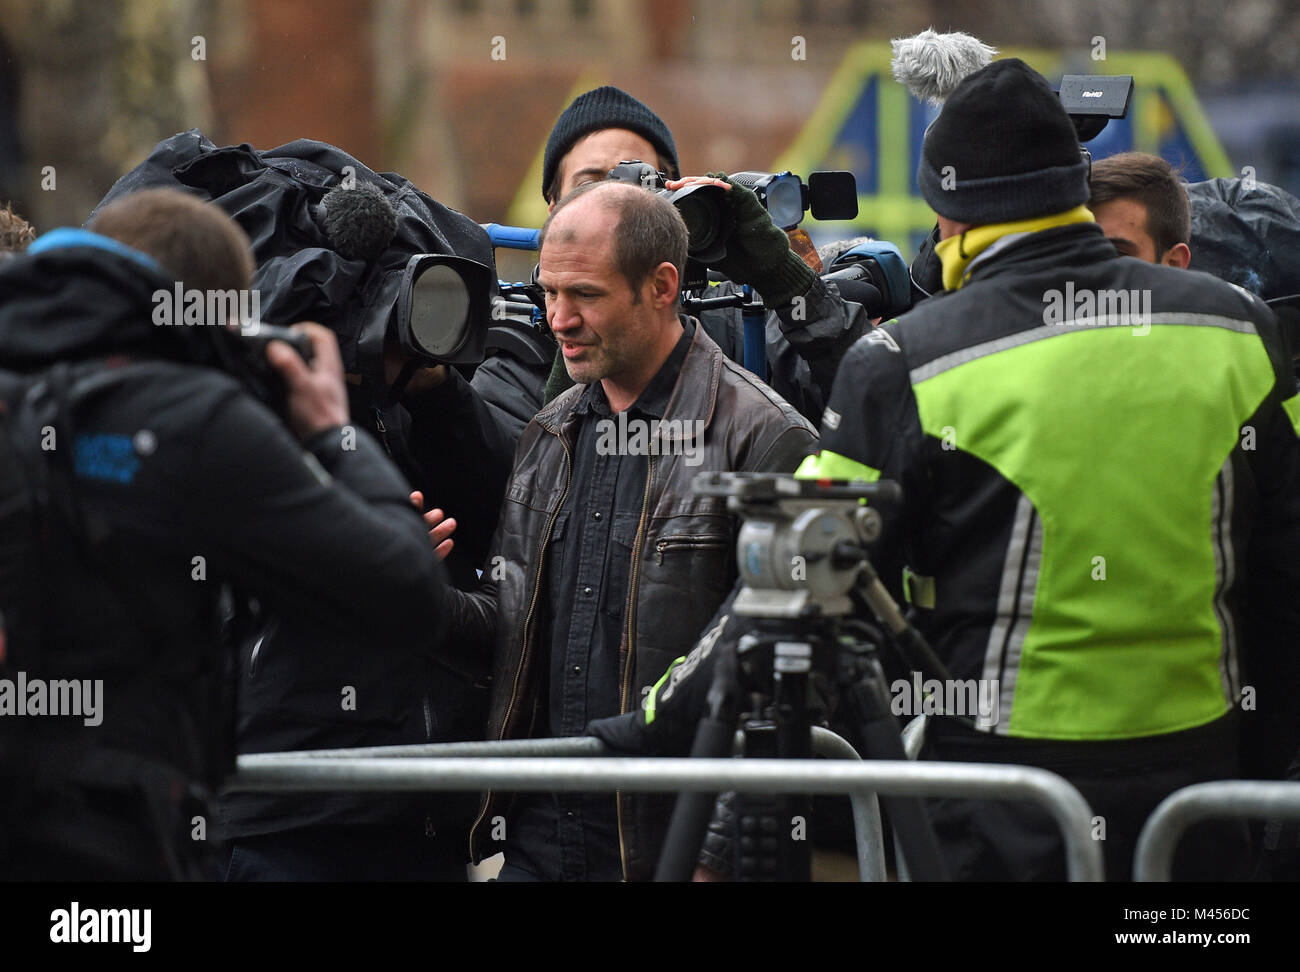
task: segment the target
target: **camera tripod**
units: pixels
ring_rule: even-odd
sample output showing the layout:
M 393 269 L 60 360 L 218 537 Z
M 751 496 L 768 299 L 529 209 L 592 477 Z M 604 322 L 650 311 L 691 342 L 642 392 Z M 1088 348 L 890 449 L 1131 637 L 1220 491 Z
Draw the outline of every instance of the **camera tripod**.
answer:
M 735 615 L 749 619 L 735 650 L 719 650 L 707 696 L 707 710 L 696 731 L 691 757 L 727 758 L 738 726 L 743 732 L 745 757 L 807 759 L 812 757 L 812 725 L 838 704 L 838 722 L 851 727 L 852 742 L 866 759 L 906 760 L 879 656 L 880 646 L 891 641 L 912 668 L 947 676 L 945 669 L 881 584 L 861 543 L 879 535 L 879 515 L 860 500 L 897 498 L 896 484 L 835 484 L 759 474 L 706 473 L 696 478 L 695 491 L 727 496 L 730 510 L 748 515 L 737 544 L 744 586 L 733 605 Z M 811 845 L 801 824 L 811 820 L 811 799 L 806 795 L 740 795 L 737 816 L 740 830 L 734 841 L 736 875 L 739 880 L 810 881 Z M 714 807 L 715 794 L 682 793 L 677 801 L 655 880 L 689 881 Z M 921 797 L 881 797 L 909 870 L 915 880 L 947 880 L 947 874 Z M 804 568 L 796 578 L 787 579 L 781 568 L 788 558 Z M 880 621 L 884 630 L 861 618 L 871 615 Z

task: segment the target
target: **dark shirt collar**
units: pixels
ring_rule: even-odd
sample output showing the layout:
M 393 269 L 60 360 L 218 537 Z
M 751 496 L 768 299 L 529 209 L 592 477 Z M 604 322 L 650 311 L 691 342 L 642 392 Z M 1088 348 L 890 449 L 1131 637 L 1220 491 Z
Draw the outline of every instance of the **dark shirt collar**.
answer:
M 696 325 L 694 319 L 683 315 L 679 318 L 683 326 L 683 333 L 668 357 L 628 411 L 659 418 L 663 417 L 693 339 Z M 575 414 L 582 415 L 589 412 L 602 416 L 610 416 L 612 412 L 601 381 L 592 381 L 580 397 L 575 408 Z

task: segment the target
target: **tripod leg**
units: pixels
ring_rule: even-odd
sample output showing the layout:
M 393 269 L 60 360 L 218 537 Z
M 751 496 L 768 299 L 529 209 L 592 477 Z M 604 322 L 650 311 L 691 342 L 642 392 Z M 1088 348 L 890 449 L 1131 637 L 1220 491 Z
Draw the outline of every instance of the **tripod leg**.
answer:
M 778 730 L 776 755 L 782 758 L 812 759 L 811 718 L 808 706 L 813 650 L 812 644 L 792 643 L 777 643 L 774 659 L 774 701 L 776 709 Z M 808 824 L 812 816 L 812 801 L 810 795 L 790 793 L 775 798 L 785 809 L 778 819 L 780 827 L 776 835 L 779 842 L 785 845 L 779 859 L 781 864 L 778 880 L 811 882 L 812 858 L 811 843 L 808 837 Z
M 895 719 L 890 710 L 884 687 L 884 674 L 873 659 L 857 682 L 849 686 L 842 697 L 842 704 L 848 705 L 852 723 L 858 727 L 865 758 L 906 761 L 907 757 Z M 949 879 L 922 797 L 881 796 L 880 801 L 888 815 L 911 879 L 921 881 L 945 881 Z
M 654 881 L 689 882 L 694 874 L 699 854 L 717 798 L 717 793 L 684 792 L 678 795 L 655 875 Z M 691 757 L 710 758 L 725 758 L 730 756 L 738 716 L 736 659 L 734 649 L 728 648 L 719 655 L 708 694 L 709 712 L 699 723 L 691 752 Z

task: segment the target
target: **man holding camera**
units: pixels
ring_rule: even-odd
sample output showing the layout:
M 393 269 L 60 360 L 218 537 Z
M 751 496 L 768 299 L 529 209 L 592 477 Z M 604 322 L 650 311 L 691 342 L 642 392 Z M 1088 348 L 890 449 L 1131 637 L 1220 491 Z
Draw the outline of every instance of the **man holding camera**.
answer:
M 726 197 L 736 223 L 725 262 L 711 268 L 726 274 L 731 280 L 709 288 L 708 297 L 739 293 L 741 283 L 753 285 L 767 306 L 767 383 L 812 422 L 819 420 L 841 356 L 870 326 L 865 311 L 856 303 L 842 299 L 834 285 L 825 283 L 792 251 L 786 234 L 773 224 L 754 192 L 729 181 Z M 605 179 L 620 162 L 636 160 L 652 163 L 669 178 L 668 189 L 682 186 L 673 136 L 661 119 L 644 104 L 616 87 L 604 86 L 580 95 L 559 117 L 547 142 L 543 166 L 543 192 L 552 213 L 561 199 L 580 185 Z M 505 353 L 489 358 L 478 370 L 472 384 L 496 412 L 504 427 L 516 435 L 539 408 L 571 383 L 557 352 L 550 376 Z M 733 361 L 743 361 L 743 325 L 738 307 L 704 310 L 698 319 L 707 333 Z
M 89 229 L 50 233 L 0 269 L 0 357 L 8 415 L 0 419 L 8 456 L 5 512 L 1 567 L 25 556 L 22 584 L 4 585 L 5 673 L 11 683 L 83 684 L 82 707 L 92 697 L 103 703 L 83 718 L 0 718 L 0 869 L 7 878 L 148 880 L 215 876 L 209 854 L 213 822 L 205 801 L 233 765 L 231 661 L 220 624 L 232 597 L 254 597 L 284 618 L 306 618 L 357 637 L 398 639 L 419 630 L 426 656 L 438 650 L 445 625 L 446 581 L 402 478 L 374 442 L 346 436 L 350 413 L 334 334 L 314 323 L 297 326 L 311 341 L 311 363 L 281 341 L 259 349 L 284 384 L 287 426 L 249 392 L 264 393 L 240 364 L 248 353 L 225 317 L 163 321 L 159 309 L 179 282 L 185 294 L 248 293 L 254 272 L 248 237 L 219 209 L 173 189 L 135 192 L 97 211 Z
M 576 383 L 531 420 L 520 440 L 483 588 L 472 594 L 454 593 L 452 637 L 494 647 L 489 739 L 581 735 L 589 720 L 631 710 L 698 632 L 735 580 L 733 520 L 720 499 L 694 495 L 690 483 L 699 471 L 791 471 L 816 440 L 812 428 L 787 403 L 722 353 L 697 322 L 678 313 L 679 287 L 686 256 L 687 228 L 669 201 L 636 187 L 603 181 L 583 186 L 560 202 L 542 230 L 539 282 L 546 294 L 548 319 L 568 373 Z M 609 880 L 645 878 L 653 867 L 669 812 L 665 799 L 571 794 L 519 795 L 509 807 L 501 794 L 488 794 L 470 838 L 475 860 L 495 852 L 491 841 L 505 841 L 504 880 Z

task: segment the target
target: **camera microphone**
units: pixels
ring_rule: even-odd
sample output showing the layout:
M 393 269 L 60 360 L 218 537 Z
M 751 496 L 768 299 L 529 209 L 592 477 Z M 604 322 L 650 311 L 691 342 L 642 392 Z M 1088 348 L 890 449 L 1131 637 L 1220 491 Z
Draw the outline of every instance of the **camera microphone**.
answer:
M 386 251 L 396 235 L 397 221 L 395 211 L 379 188 L 369 183 L 357 182 L 350 188 L 338 186 L 326 194 L 318 208 L 320 222 L 329 240 L 339 254 L 348 259 L 374 262 Z
M 919 100 L 939 107 L 964 78 L 990 64 L 997 51 L 973 36 L 960 32 L 939 34 L 931 28 L 914 36 L 891 41 L 893 56 L 891 65 L 894 78 Z

